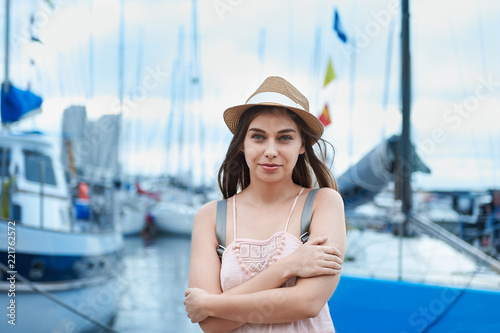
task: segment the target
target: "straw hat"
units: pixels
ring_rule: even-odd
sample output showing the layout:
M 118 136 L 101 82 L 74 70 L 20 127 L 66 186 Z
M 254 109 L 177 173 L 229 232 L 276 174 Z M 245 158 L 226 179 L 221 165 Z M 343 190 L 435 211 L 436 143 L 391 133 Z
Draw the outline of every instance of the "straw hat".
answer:
M 277 76 L 269 76 L 260 86 L 247 100 L 245 104 L 232 107 L 226 109 L 223 115 L 225 123 L 233 134 L 235 134 L 238 123 L 241 116 L 245 111 L 254 106 L 274 106 L 283 107 L 295 113 L 308 125 L 312 132 L 320 137 L 323 133 L 324 129 L 323 125 L 316 116 L 310 113 L 309 108 L 309 103 L 307 99 L 302 93 L 286 80 Z

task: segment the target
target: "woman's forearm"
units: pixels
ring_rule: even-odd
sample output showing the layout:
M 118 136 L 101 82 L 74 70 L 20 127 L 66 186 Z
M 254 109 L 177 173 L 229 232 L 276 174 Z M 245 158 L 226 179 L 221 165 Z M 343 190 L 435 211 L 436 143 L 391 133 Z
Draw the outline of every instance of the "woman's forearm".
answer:
M 208 333 L 214 332 L 215 333 L 224 333 L 235 329 L 245 324 L 244 322 L 240 322 L 232 320 L 225 319 L 214 317 L 208 317 L 208 318 L 198 323 L 203 331 L 203 332 Z
M 279 260 L 272 265 L 268 267 L 254 277 L 242 284 L 223 292 L 221 295 L 239 295 L 253 293 L 279 287 L 285 283 L 289 278 L 293 276 L 293 271 L 288 266 L 287 261 L 283 259 Z M 246 322 L 242 317 L 236 318 L 242 321 L 235 321 L 233 316 L 230 320 L 217 317 L 208 317 L 208 318 L 199 323 L 204 332 L 225 332 L 233 330 L 245 324 Z
M 239 295 L 208 295 L 206 306 L 211 316 L 227 319 L 232 319 L 237 318 L 242 321 L 250 323 L 280 323 L 296 321 L 316 316 L 319 311 L 317 306 L 314 306 L 315 299 L 303 292 L 303 288 L 290 287 L 288 288 L 280 288 Z
M 325 267 L 330 266 L 331 263 L 320 262 L 322 260 L 314 260 L 316 253 L 310 251 L 318 251 L 324 255 L 323 251 L 332 251 L 332 249 L 328 250 L 324 247 L 318 247 L 317 245 L 322 244 L 326 238 L 319 237 L 311 242 L 313 245 L 303 247 L 292 255 L 282 258 L 265 269 L 254 277 L 244 283 L 222 293 L 220 296 L 248 295 L 281 287 L 286 281 L 293 277 L 299 277 L 298 273 L 315 276 L 325 274 L 332 274 L 331 268 L 327 268 L 325 273 Z M 243 309 L 243 312 L 233 309 L 236 316 L 232 315 L 225 318 L 209 317 L 200 325 L 206 332 L 230 330 L 237 328 L 250 320 L 245 318 L 249 313 L 253 313 L 257 322 L 261 321 L 270 322 L 269 318 L 264 318 L 273 307 L 273 301 L 279 300 L 280 291 L 272 298 L 270 303 L 268 296 L 262 295 L 254 295 L 250 297 L 262 297 L 261 301 L 256 302 L 261 308 L 253 310 L 249 312 Z M 310 300 L 310 302 L 303 302 L 308 299 L 301 297 L 301 304 L 306 306 L 297 306 L 295 302 L 285 302 L 284 306 L 280 306 L 283 310 L 283 315 L 278 315 L 275 322 L 287 322 L 289 318 L 294 321 L 307 318 L 315 315 L 315 309 L 319 310 L 322 306 L 318 308 L 317 303 L 317 299 Z M 309 259 L 304 263 L 304 257 Z M 237 316 L 242 313 L 246 314 L 243 316 Z M 334 250 L 332 255 L 337 255 Z M 303 269 L 307 266 L 310 269 Z M 292 303 L 292 308 L 288 308 Z M 224 309 L 221 313 L 226 313 Z
M 252 278 L 245 282 L 228 290 L 223 292 L 223 295 L 238 295 L 252 293 L 280 287 L 289 279 L 294 276 L 296 276 L 290 266 L 286 257 L 277 261 Z

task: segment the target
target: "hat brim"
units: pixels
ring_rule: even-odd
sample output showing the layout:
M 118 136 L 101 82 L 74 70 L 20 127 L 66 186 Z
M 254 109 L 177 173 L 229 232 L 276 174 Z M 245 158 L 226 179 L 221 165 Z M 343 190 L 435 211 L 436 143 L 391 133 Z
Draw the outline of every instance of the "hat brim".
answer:
M 223 116 L 225 122 L 231 132 L 235 134 L 241 115 L 247 110 L 252 107 L 257 106 L 273 106 L 282 107 L 291 111 L 298 115 L 306 124 L 315 135 L 321 137 L 324 131 L 324 127 L 320 120 L 315 116 L 308 112 L 301 109 L 283 105 L 284 104 L 269 102 L 263 102 L 256 104 L 245 104 L 232 107 L 225 110 Z

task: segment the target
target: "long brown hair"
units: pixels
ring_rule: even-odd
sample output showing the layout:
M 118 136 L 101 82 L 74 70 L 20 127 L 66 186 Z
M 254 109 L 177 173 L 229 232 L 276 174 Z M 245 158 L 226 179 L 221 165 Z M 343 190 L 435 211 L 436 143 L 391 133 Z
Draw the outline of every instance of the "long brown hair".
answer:
M 331 146 L 333 153 L 334 149 L 330 143 L 314 134 L 300 117 L 292 111 L 281 107 L 255 106 L 245 111 L 240 118 L 238 124 L 237 128 L 228 148 L 225 158 L 218 172 L 218 184 L 224 198 L 226 199 L 236 194 L 239 189 L 244 190 L 250 183 L 250 179 L 249 170 L 242 150 L 244 141 L 249 125 L 259 114 L 276 110 L 285 110 L 287 114 L 297 125 L 300 130 L 305 149 L 305 153 L 299 155 L 297 162 L 292 173 L 292 179 L 294 183 L 307 188 L 311 188 L 313 184 L 313 175 L 320 188 L 327 187 L 337 190 L 337 183 L 329 168 L 326 164 L 327 146 Z M 318 151 L 315 151 L 314 144 L 316 143 Z

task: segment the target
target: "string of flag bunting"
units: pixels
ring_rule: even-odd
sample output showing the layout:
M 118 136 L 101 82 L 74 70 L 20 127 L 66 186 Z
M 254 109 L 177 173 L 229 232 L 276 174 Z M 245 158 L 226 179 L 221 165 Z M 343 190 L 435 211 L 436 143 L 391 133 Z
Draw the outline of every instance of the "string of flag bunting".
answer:
M 340 41 L 344 44 L 348 42 L 348 38 L 345 32 L 340 20 L 340 16 L 336 8 L 334 8 L 333 23 L 333 29 Z M 323 88 L 326 88 L 331 82 L 335 80 L 336 76 L 331 56 L 329 57 L 323 85 Z M 332 123 L 328 103 L 325 102 L 323 109 L 321 113 L 318 118 L 322 123 L 325 128 Z

